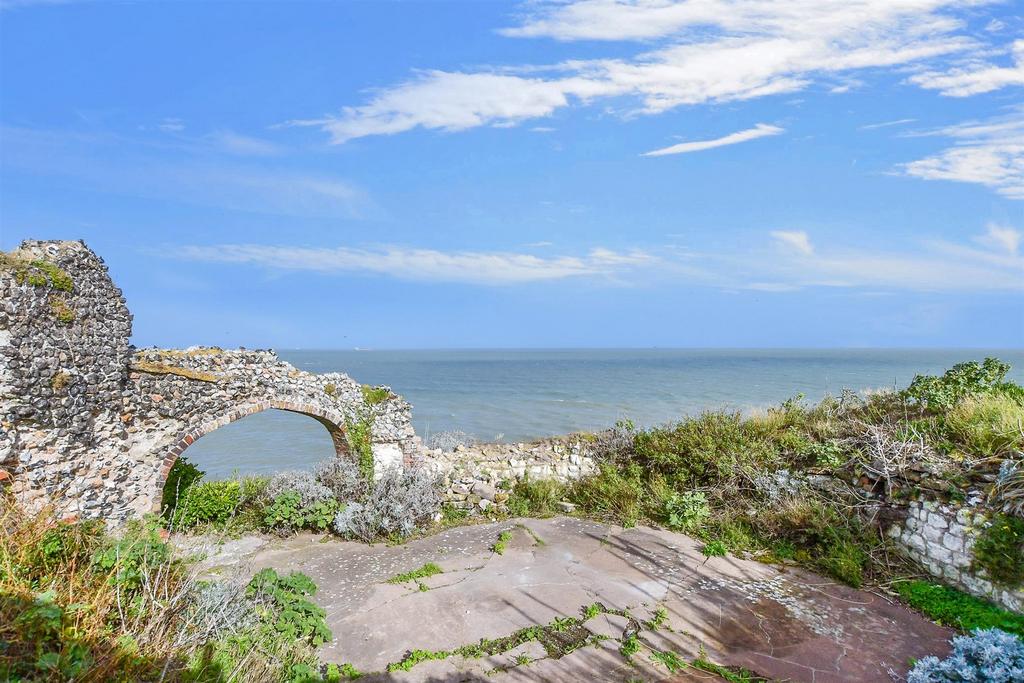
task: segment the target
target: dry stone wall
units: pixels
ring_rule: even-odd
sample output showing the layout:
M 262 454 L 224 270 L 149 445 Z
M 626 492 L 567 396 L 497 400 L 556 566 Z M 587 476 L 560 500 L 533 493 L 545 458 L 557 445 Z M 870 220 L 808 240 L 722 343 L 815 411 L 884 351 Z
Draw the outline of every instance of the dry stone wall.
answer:
M 921 564 L 934 576 L 949 584 L 975 595 L 987 598 L 1010 610 L 1024 612 L 1024 588 L 1010 589 L 998 586 L 988 579 L 983 569 L 973 568 L 973 547 L 978 534 L 989 524 L 992 512 L 981 505 L 980 496 L 968 500 L 968 504 L 960 506 L 934 501 L 913 501 L 907 505 L 904 518 L 888 528 L 888 534 L 907 556 Z
M 298 370 L 270 352 L 197 348 L 183 350 L 135 349 L 130 345 L 131 317 L 120 290 L 111 281 L 102 260 L 80 242 L 26 241 L 0 263 L 0 479 L 29 510 L 52 503 L 61 514 L 119 521 L 157 509 L 170 465 L 188 446 L 203 435 L 240 417 L 271 408 L 300 412 L 320 421 L 331 435 L 339 455 L 350 457 L 346 426 L 362 420 L 370 420 L 375 467 L 402 466 L 413 459 L 421 447 L 411 425 L 411 406 L 391 392 L 370 392 L 343 373 L 317 375 Z
M 570 435 L 525 443 L 458 446 L 449 453 L 437 449 L 426 452 L 428 460 L 443 473 L 447 499 L 455 508 L 488 510 L 492 507 L 502 512 L 512 484 L 517 480 L 526 477 L 533 479 L 554 479 L 565 482 L 596 472 L 596 466 L 592 453 L 592 442 L 583 435 Z

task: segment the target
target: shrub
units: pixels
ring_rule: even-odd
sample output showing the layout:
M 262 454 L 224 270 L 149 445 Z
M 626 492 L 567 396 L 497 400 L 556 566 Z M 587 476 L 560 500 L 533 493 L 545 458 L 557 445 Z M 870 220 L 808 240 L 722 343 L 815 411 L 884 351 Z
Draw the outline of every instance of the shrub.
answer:
M 1024 615 L 1012 613 L 999 607 L 992 603 L 970 595 L 956 589 L 920 580 L 898 582 L 895 586 L 903 600 L 935 621 L 958 628 L 963 631 L 969 631 L 980 628 L 995 628 L 1024 637 Z
M 153 570 L 166 564 L 171 558 L 170 548 L 160 536 L 158 527 L 153 523 L 135 522 L 129 525 L 125 534 L 119 539 L 111 539 L 95 553 L 92 560 L 93 568 L 99 571 L 109 573 L 108 583 L 129 594 L 141 587 L 147 571 Z
M 440 483 L 436 474 L 425 468 L 410 468 L 405 470 L 395 468 L 386 470 L 376 482 L 370 494 L 363 503 L 352 503 L 336 515 L 333 528 L 340 535 L 368 542 L 382 538 L 400 539 L 411 535 L 419 525 L 431 520 L 441 509 Z
M 435 433 L 431 435 L 427 443 L 428 448 L 433 449 L 439 449 L 445 452 L 452 452 L 459 446 L 471 446 L 476 443 L 476 439 L 470 435 L 460 430 L 452 430 Z
M 353 455 L 357 462 L 362 477 L 368 482 L 372 482 L 375 474 L 375 466 L 372 448 L 372 430 L 374 421 L 372 415 L 366 414 L 360 416 L 356 419 L 347 419 L 345 426 L 345 436 L 349 452 Z
M 973 547 L 974 566 L 982 568 L 994 583 L 1014 588 L 1024 583 L 1024 519 L 1003 515 L 997 515 L 978 537 Z
M 710 515 L 710 510 L 705 494 L 698 491 L 689 491 L 681 493 L 672 493 L 664 502 L 664 516 L 667 526 L 672 529 L 691 533 L 699 529 Z
M 220 481 L 201 481 L 190 486 L 179 497 L 172 516 L 172 527 L 178 529 L 188 529 L 201 524 L 221 524 L 229 520 L 239 507 L 241 500 L 241 486 L 237 480 L 222 480 Z
M 328 500 L 333 498 L 333 494 L 330 488 L 321 483 L 313 473 L 308 471 L 291 470 L 278 473 L 271 478 L 264 491 L 263 495 L 267 500 L 274 501 L 283 493 L 292 492 L 298 495 L 300 507 L 307 507 L 316 502 Z
M 382 403 L 390 398 L 391 394 L 390 390 L 385 387 L 372 387 L 368 385 L 361 385 L 361 392 L 366 404 L 372 406 Z
M 304 505 L 300 494 L 292 489 L 279 494 L 275 498 L 264 510 L 263 523 L 269 529 L 286 533 L 305 528 L 320 531 L 328 528 L 338 512 L 338 503 L 331 498 L 312 501 L 308 504 Z
M 947 658 L 940 660 L 934 656 L 925 657 L 918 661 L 907 677 L 907 683 L 957 683 L 965 681 L 985 681 L 991 683 L 1011 683 L 1024 680 L 1024 642 L 1015 636 L 993 628 L 988 630 L 976 630 L 971 636 L 958 636 L 953 639 L 953 651 Z
M 337 457 L 321 462 L 314 466 L 313 473 L 316 480 L 328 489 L 336 500 L 341 502 L 362 500 L 367 494 L 369 490 L 369 482 L 363 475 L 358 465 L 350 459 L 342 457 Z
M 727 553 L 727 546 L 722 540 L 713 540 L 705 544 L 702 548 L 702 553 L 706 558 L 717 557 L 724 557 Z
M 527 476 L 515 482 L 507 504 L 509 514 L 513 516 L 541 516 L 554 514 L 557 510 L 556 504 L 563 498 L 565 487 L 562 483 L 554 479 L 532 479 Z
M 609 463 L 600 463 L 598 473 L 576 481 L 571 486 L 569 498 L 584 511 L 600 518 L 618 520 L 626 527 L 635 525 L 643 513 L 642 503 L 646 497 L 646 488 L 643 482 L 643 471 L 638 465 L 633 464 L 620 469 Z
M 853 516 L 849 516 L 829 502 L 812 495 L 805 495 L 778 502 L 753 515 L 750 524 L 759 536 L 756 540 L 766 544 L 783 557 L 789 557 L 812 567 L 856 588 L 861 586 L 870 559 L 869 550 L 881 543 L 879 536 Z
M 777 461 L 777 450 L 760 431 L 744 423 L 739 413 L 711 412 L 680 422 L 669 428 L 654 429 L 636 434 L 634 443 L 636 462 L 650 474 L 662 474 L 672 486 L 691 489 L 714 484 L 735 476 L 739 470 L 755 465 L 761 468 Z
M 291 641 L 303 640 L 314 646 L 322 645 L 333 637 L 324 620 L 325 611 L 309 599 L 318 590 L 315 584 L 307 575 L 294 571 L 282 577 L 274 569 L 268 568 L 260 571 L 253 577 L 247 589 L 247 595 L 256 602 L 262 631 L 274 639 L 284 638 Z
M 162 494 L 161 512 L 169 518 L 177 504 L 179 499 L 189 487 L 202 478 L 206 474 L 187 460 L 184 456 L 180 456 L 173 464 L 168 474 Z
M 966 452 L 973 455 L 994 456 L 1024 448 L 1024 404 L 1004 395 L 986 395 L 966 398 L 950 409 L 945 418 L 945 423 L 948 435 L 951 440 L 963 447 Z
M 995 504 L 1001 507 L 1006 511 L 1019 517 L 1024 517 L 1024 461 L 1006 459 L 1001 463 L 997 478 L 992 490 L 992 497 Z
M 828 441 L 824 442 L 815 442 L 811 444 L 804 450 L 803 454 L 811 458 L 814 465 L 824 468 L 833 469 L 841 467 L 849 458 L 848 454 L 842 444 L 835 441 Z
M 1011 366 L 994 358 L 987 358 L 981 363 L 974 361 L 957 364 L 941 376 L 917 375 L 902 395 L 933 411 L 947 411 L 965 397 L 996 393 L 1008 385 L 1003 381 Z

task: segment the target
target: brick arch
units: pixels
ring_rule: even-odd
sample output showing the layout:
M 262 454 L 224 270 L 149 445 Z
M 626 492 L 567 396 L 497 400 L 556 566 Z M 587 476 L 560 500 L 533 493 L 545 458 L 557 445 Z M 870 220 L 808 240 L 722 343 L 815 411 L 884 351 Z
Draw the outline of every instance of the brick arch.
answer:
M 184 451 L 197 440 L 203 436 L 219 428 L 244 417 L 271 409 L 276 409 L 305 415 L 318 421 L 327 429 L 338 457 L 349 457 L 350 453 L 346 436 L 343 418 L 339 415 L 333 415 L 314 405 L 285 400 L 267 400 L 248 403 L 237 406 L 213 419 L 209 419 L 181 434 L 174 440 L 163 456 L 156 483 L 156 495 L 154 499 L 154 511 L 159 512 L 161 495 L 171 468 Z

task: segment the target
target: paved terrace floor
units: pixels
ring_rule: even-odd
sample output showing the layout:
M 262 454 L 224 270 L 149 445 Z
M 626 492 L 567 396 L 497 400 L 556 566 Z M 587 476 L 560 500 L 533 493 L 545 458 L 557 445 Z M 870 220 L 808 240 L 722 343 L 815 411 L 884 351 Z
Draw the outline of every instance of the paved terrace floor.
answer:
M 729 557 L 705 559 L 699 542 L 681 534 L 641 527 L 626 529 L 568 517 L 526 519 L 458 528 L 400 546 L 370 546 L 304 534 L 287 539 L 246 538 L 229 542 L 211 555 L 206 564 L 220 572 L 268 567 L 307 572 L 321 588 L 315 599 L 324 607 L 335 639 L 321 650 L 325 661 L 349 662 L 363 672 L 381 671 L 413 649 L 444 650 L 505 636 L 530 625 L 547 624 L 559 616 L 579 616 L 583 607 L 598 602 L 636 618 L 604 614 L 585 621 L 587 631 L 610 637 L 557 658 L 547 655 L 540 642 L 531 642 L 497 656 L 471 660 L 458 656 L 417 665 L 407 672 L 381 673 L 363 681 L 681 681 L 722 679 L 690 669 L 674 675 L 651 659 L 651 651 L 672 651 L 689 662 L 704 648 L 709 659 L 724 665 L 745 667 L 772 679 L 824 683 L 835 681 L 891 681 L 890 671 L 905 675 L 911 660 L 930 654 L 945 655 L 951 632 L 876 594 L 854 590 L 808 572 Z M 618 652 L 624 635 L 652 616 L 659 606 L 667 610 L 667 621 L 656 630 L 640 627 L 641 650 L 628 661 Z M 428 591 L 411 582 L 395 586 L 386 579 L 431 562 L 440 565 L 444 573 L 421 580 Z M 513 537 L 502 555 L 490 550 L 501 531 L 510 530 Z M 516 655 L 529 656 L 531 663 L 516 666 Z

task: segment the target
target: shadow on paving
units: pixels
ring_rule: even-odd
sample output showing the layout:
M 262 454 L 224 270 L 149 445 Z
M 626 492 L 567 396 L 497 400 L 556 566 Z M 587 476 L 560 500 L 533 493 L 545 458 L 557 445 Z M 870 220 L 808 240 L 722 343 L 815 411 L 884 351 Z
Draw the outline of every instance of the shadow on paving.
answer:
M 599 680 L 604 681 L 713 681 L 721 678 L 691 668 L 673 675 L 650 655 L 669 651 L 688 663 L 705 651 L 709 659 L 724 666 L 745 668 L 772 679 L 826 683 L 842 681 L 891 681 L 889 670 L 904 675 L 912 659 L 947 652 L 951 632 L 876 594 L 855 590 L 801 570 L 768 565 L 731 556 L 706 559 L 700 551 L 701 544 L 688 536 L 651 528 L 625 529 L 572 517 L 515 520 L 453 529 L 400 546 L 370 546 L 312 537 L 269 543 L 248 560 L 254 566 L 307 572 L 322 589 L 315 598 L 326 610 L 335 639 L 320 651 L 325 661 L 348 662 L 361 671 L 381 671 L 413 650 L 450 651 L 488 639 L 498 639 L 565 617 L 579 618 L 583 608 L 597 602 L 613 610 L 627 610 L 634 620 L 650 620 L 659 606 L 668 612 L 665 626 L 639 630 L 640 649 L 629 662 L 618 651 L 629 630 L 629 620 L 609 613 L 586 621 L 586 631 L 608 637 L 554 659 L 536 640 L 505 651 L 474 657 L 453 656 L 418 663 L 409 670 L 366 675 L 366 681 L 483 681 L 496 679 L 515 681 Z M 385 583 L 390 577 L 428 563 L 437 563 L 445 572 L 422 581 L 426 589 Z M 516 530 L 503 556 L 490 551 L 499 531 Z M 529 664 L 515 665 L 517 655 L 530 656 Z

